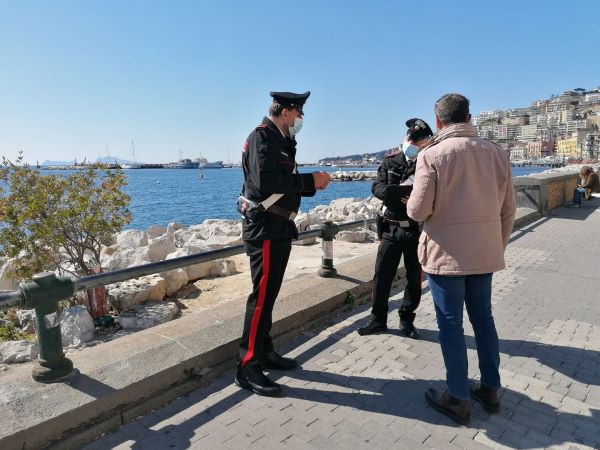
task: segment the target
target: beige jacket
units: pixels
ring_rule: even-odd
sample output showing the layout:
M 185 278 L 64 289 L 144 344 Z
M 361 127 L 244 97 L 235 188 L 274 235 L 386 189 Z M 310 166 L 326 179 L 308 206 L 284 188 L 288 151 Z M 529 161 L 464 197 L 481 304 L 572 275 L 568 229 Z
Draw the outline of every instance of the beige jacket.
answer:
M 419 242 L 419 259 L 426 273 L 445 275 L 463 275 L 489 273 L 501 270 L 505 267 L 504 254 L 512 229 L 515 212 L 515 200 L 511 169 L 507 152 L 496 145 L 477 136 L 473 127 L 467 123 L 445 126 L 434 138 L 434 143 L 418 154 L 414 185 L 407 206 L 408 215 L 415 220 L 425 222 Z

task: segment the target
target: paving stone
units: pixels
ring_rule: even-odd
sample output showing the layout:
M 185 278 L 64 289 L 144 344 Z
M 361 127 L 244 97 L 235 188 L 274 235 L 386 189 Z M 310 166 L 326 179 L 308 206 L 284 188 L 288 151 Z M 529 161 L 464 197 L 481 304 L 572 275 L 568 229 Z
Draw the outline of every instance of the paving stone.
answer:
M 482 449 L 489 448 L 592 448 L 599 446 L 600 372 L 600 308 L 588 299 L 600 291 L 600 277 L 596 276 L 600 261 L 600 241 L 585 238 L 600 228 L 600 213 L 591 214 L 583 220 L 570 220 L 574 212 L 567 209 L 552 210 L 552 219 L 527 226 L 534 232 L 517 233 L 506 251 L 507 269 L 494 275 L 493 307 L 500 340 L 502 388 L 500 413 L 491 415 L 474 403 L 469 427 L 460 427 L 427 405 L 422 395 L 427 387 L 443 388 L 445 370 L 438 341 L 437 325 L 430 291 L 426 288 L 416 317 L 424 339 L 411 341 L 400 336 L 394 322 L 390 322 L 390 333 L 360 337 L 355 330 L 369 315 L 369 305 L 363 305 L 331 319 L 329 328 L 308 330 L 285 345 L 282 353 L 302 359 L 302 369 L 269 375 L 284 385 L 285 398 L 259 397 L 232 385 L 233 372 L 226 373 L 212 383 L 140 419 L 135 426 L 127 425 L 89 445 L 86 449 L 139 447 L 141 442 L 155 449 L 169 441 L 174 448 L 299 448 L 349 449 L 406 448 Z M 470 376 L 479 377 L 473 332 L 465 314 L 465 327 Z M 394 319 L 403 294 L 402 289 L 393 291 L 390 301 L 390 321 Z M 576 272 L 569 270 L 583 258 L 591 263 Z

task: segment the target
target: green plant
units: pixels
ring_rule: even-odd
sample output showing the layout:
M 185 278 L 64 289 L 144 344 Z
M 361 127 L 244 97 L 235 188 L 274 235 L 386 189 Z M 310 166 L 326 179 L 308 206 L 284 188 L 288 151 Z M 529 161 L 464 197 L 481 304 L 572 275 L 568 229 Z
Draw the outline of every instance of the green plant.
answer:
M 0 168 L 0 242 L 2 254 L 16 260 L 16 278 L 30 278 L 33 274 L 57 268 L 61 274 L 81 275 L 88 274 L 94 266 L 100 264 L 100 250 L 102 245 L 109 243 L 113 234 L 121 230 L 131 219 L 128 207 L 131 198 L 121 190 L 127 184 L 125 175 L 119 170 L 110 170 L 101 165 L 93 165 L 66 176 L 55 174 L 45 175 L 24 163 L 21 152 L 14 163 L 3 156 Z
M 35 335 L 30 335 L 22 333 L 20 329 L 16 327 L 11 324 L 7 326 L 0 326 L 0 342 L 8 341 L 21 340 L 35 340 Z

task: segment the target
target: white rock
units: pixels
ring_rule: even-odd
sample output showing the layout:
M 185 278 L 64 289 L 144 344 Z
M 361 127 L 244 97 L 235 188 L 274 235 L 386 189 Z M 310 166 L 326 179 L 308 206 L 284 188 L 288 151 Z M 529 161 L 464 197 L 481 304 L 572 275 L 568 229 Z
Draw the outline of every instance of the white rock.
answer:
M 20 363 L 30 361 L 36 358 L 38 354 L 38 348 L 37 343 L 25 340 L 20 341 L 12 341 L 0 342 L 0 363 L 9 364 Z
M 152 226 L 148 227 L 146 231 L 148 239 L 153 239 L 159 237 L 163 235 L 167 232 L 167 228 L 157 225 L 150 225 Z
M 177 269 L 159 273 L 160 275 L 165 281 L 165 287 L 166 295 L 170 297 L 177 292 L 188 283 L 188 278 L 187 271 L 183 268 L 179 268 Z
M 211 248 L 208 244 L 207 240 L 192 238 L 183 243 L 177 247 L 190 250 L 189 254 L 200 253 L 205 252 L 211 250 Z
M 117 244 L 113 244 L 115 245 L 106 246 L 102 246 L 100 252 L 101 258 L 103 255 L 110 256 L 117 252 L 120 248 Z
M 185 227 L 184 225 L 180 223 L 173 222 L 168 224 L 166 233 L 171 236 L 175 233 L 175 231 L 182 229 L 186 228 Z
M 120 326 L 125 329 L 144 329 L 152 327 L 171 320 L 176 316 L 179 311 L 177 305 L 173 302 L 159 302 L 157 303 L 150 303 L 143 305 L 136 305 L 121 312 L 118 319 Z
M 15 271 L 15 262 L 12 258 L 5 261 L 0 269 L 0 290 L 17 290 L 20 281 L 16 278 Z
M 35 333 L 35 324 L 36 314 L 34 309 L 29 309 L 27 310 L 17 310 L 17 317 L 19 321 L 19 325 L 23 333 L 30 334 Z
M 210 271 L 210 276 L 217 277 L 225 277 L 236 273 L 236 266 L 234 261 L 229 259 L 220 259 L 214 261 Z
M 364 242 L 367 238 L 368 234 L 366 230 L 360 229 L 354 230 L 348 230 L 342 231 L 336 235 L 336 239 L 339 240 L 349 242 Z
M 152 262 L 164 260 L 166 256 L 170 253 L 174 252 L 177 248 L 173 239 L 166 236 L 151 240 L 148 245 L 148 257 L 150 260 Z
M 293 245 L 297 245 L 301 246 L 312 245 L 317 243 L 317 237 L 310 237 L 308 238 L 296 240 L 292 242 Z
M 67 347 L 74 346 L 78 346 L 93 339 L 95 334 L 94 321 L 84 305 L 77 305 L 67 308 L 61 312 L 60 322 L 63 346 Z
M 150 258 L 148 252 L 148 247 L 143 247 L 139 248 L 133 248 L 120 251 L 110 256 L 106 255 L 101 257 L 101 263 L 104 270 L 109 271 L 150 263 Z
M 208 236 L 199 231 L 188 229 L 181 229 L 173 232 L 170 236 L 172 236 L 177 247 L 180 248 L 184 246 L 189 241 L 193 239 L 202 241 L 204 242 Z
M 116 243 L 122 248 L 127 249 L 131 249 L 141 247 L 148 245 L 148 239 L 147 235 L 145 231 L 137 230 L 126 230 L 122 231 L 116 235 Z
M 210 276 L 212 266 L 215 264 L 211 261 L 188 266 L 182 268 L 187 272 L 188 277 L 188 281 L 193 281 Z M 168 255 L 165 259 L 171 259 L 175 258 L 189 255 L 201 252 L 206 250 L 198 247 L 192 247 L 194 246 L 187 247 L 178 249 L 174 252 Z
M 166 292 L 166 284 L 164 279 L 156 274 L 151 275 L 106 286 L 107 290 L 107 298 L 109 302 L 116 310 L 121 311 L 133 305 L 143 303 L 150 301 L 162 301 Z

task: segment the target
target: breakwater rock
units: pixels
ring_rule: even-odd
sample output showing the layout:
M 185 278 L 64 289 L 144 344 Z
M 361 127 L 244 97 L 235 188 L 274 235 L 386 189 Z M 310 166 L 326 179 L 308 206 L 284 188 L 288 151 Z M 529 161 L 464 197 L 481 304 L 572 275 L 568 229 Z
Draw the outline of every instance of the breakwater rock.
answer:
M 112 237 L 112 243 L 101 248 L 101 268 L 105 272 L 241 244 L 241 220 L 210 219 L 198 224 L 187 227 L 179 223 L 171 223 L 165 227 L 154 225 L 144 230 L 125 230 Z M 149 327 L 175 318 L 179 312 L 176 300 L 183 297 L 194 286 L 190 284 L 204 278 L 226 277 L 238 273 L 234 258 L 223 258 L 105 286 L 107 300 L 113 310 L 123 321 L 122 328 L 137 329 Z M 300 232 L 315 229 L 326 221 L 340 223 L 370 219 L 374 217 L 381 206 L 381 201 L 373 197 L 367 198 L 343 198 L 334 200 L 328 205 L 320 205 L 306 212 L 301 211 L 294 220 Z M 93 340 L 93 323 L 84 307 L 78 306 L 63 314 L 64 344 L 70 346 L 82 345 Z M 372 242 L 377 239 L 374 224 L 367 229 L 346 230 L 337 234 L 336 239 L 351 242 Z M 14 276 L 14 260 L 0 260 L 0 289 L 15 290 L 20 282 Z M 35 332 L 31 316 L 33 311 L 19 314 L 21 324 L 17 325 L 21 331 L 30 334 Z M 12 350 L 1 359 L 7 362 L 20 362 L 31 358 L 13 356 Z M 297 245 L 308 245 L 316 242 L 316 238 L 293 242 Z M 86 297 L 84 292 L 78 297 Z
M 377 171 L 340 171 L 342 170 L 331 173 L 332 181 L 361 181 L 374 180 L 377 175 Z

